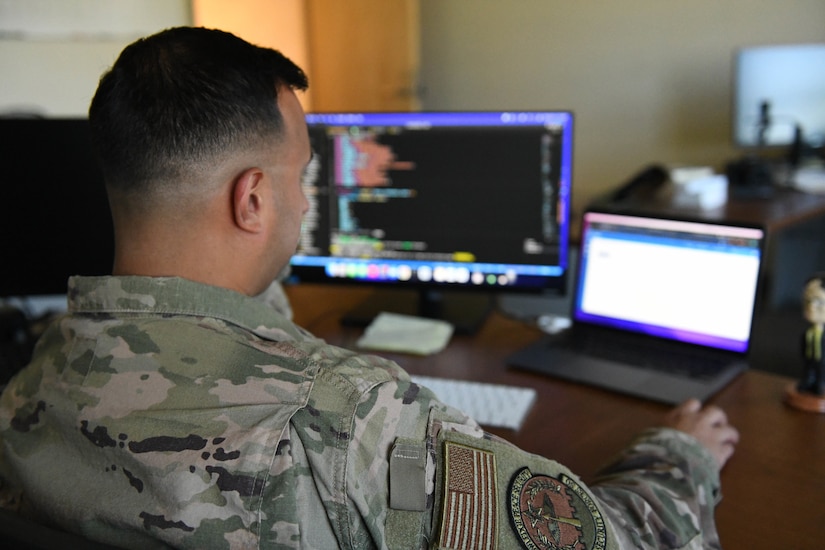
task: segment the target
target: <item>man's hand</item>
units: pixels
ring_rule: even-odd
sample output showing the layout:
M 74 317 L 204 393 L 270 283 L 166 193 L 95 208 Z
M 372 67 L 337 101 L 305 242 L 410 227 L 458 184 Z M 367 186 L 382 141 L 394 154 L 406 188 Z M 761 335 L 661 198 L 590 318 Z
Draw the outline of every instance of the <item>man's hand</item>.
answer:
M 718 407 L 712 405 L 703 408 L 700 402 L 695 399 L 691 399 L 681 404 L 668 414 L 666 423 L 670 427 L 682 431 L 692 436 L 708 449 L 719 465 L 720 470 L 732 455 L 736 444 L 739 439 L 739 432 L 729 424 L 725 412 Z

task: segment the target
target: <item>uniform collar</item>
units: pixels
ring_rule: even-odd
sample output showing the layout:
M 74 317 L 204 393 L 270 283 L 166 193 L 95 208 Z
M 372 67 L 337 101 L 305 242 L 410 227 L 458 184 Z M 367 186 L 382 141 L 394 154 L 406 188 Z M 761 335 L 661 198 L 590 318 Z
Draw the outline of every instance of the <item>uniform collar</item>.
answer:
M 187 316 L 216 318 L 248 330 L 264 338 L 282 341 L 286 335 L 291 339 L 303 340 L 311 336 L 295 325 L 281 313 L 254 297 L 250 297 L 231 290 L 174 277 L 145 277 L 133 276 L 121 277 L 111 276 L 95 277 L 75 276 L 68 280 L 68 309 L 70 313 L 89 314 L 149 314 L 165 316 Z

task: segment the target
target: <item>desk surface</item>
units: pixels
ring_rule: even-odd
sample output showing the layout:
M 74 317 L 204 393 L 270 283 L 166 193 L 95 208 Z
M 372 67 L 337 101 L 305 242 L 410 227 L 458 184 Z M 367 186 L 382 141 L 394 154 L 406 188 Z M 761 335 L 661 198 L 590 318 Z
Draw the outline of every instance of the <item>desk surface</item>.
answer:
M 703 209 L 674 206 L 667 195 L 661 195 L 654 191 L 648 191 L 632 197 L 620 203 L 608 204 L 603 205 L 619 210 L 626 209 L 702 218 L 709 220 L 725 220 L 760 225 L 770 232 L 776 232 L 818 217 L 825 215 L 825 194 L 810 194 L 787 188 L 776 188 L 771 198 L 751 198 L 741 197 L 731 194 L 724 205 L 713 209 Z
M 754 198 L 744 198 L 730 197 L 727 204 L 710 215 L 720 219 L 734 220 L 764 225 L 769 231 L 779 231 L 793 225 L 798 224 L 825 214 L 825 194 L 811 194 L 789 189 L 777 189 L 774 196 L 770 200 Z
M 796 548 L 821 548 L 825 535 L 825 416 L 800 412 L 783 405 L 782 396 L 791 379 L 757 371 L 745 372 L 712 401 L 724 408 L 742 436 L 737 451 L 722 473 L 723 500 L 717 510 L 717 524 L 725 549 Z M 534 387 L 539 397 L 520 430 L 491 430 L 527 450 L 560 461 L 588 480 L 612 454 L 619 451 L 638 431 L 659 422 L 668 409 L 664 406 L 528 372 L 507 368 L 504 359 L 511 353 L 541 337 L 540 331 L 494 312 L 476 335 L 454 337 L 445 351 L 428 357 L 384 353 L 411 373 Z M 336 286 L 299 285 L 287 288 L 298 324 L 333 344 L 354 349 L 362 330 L 339 326 L 339 316 L 370 295 L 368 289 Z

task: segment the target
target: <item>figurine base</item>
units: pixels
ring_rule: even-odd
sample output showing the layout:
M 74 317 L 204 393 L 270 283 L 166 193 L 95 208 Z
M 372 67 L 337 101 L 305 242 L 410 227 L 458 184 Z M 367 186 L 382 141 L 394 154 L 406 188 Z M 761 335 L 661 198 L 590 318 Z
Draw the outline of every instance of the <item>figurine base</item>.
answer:
M 798 392 L 795 382 L 786 388 L 785 395 L 786 402 L 792 407 L 801 410 L 809 412 L 821 413 L 825 414 L 825 396 L 821 396 L 808 393 Z

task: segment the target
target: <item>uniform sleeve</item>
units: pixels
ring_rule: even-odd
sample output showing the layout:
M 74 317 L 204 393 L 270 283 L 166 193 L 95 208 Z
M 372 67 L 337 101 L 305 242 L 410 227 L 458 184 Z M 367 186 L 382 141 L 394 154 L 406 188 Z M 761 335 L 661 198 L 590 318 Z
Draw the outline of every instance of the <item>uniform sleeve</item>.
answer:
M 437 548 L 587 548 L 602 549 L 719 548 L 713 510 L 719 499 L 719 473 L 713 458 L 694 438 L 675 430 L 661 429 L 645 432 L 600 473 L 594 483 L 588 486 L 566 467 L 554 461 L 528 453 L 494 436 L 480 436 L 442 421 L 436 438 L 437 466 L 432 536 Z
M 467 430 L 483 434 L 478 425 L 469 417 L 439 401 L 431 391 L 412 382 L 403 370 L 390 371 L 395 379 L 377 385 L 365 393 L 356 410 L 352 431 L 352 440 L 347 453 L 347 490 L 354 547 L 398 548 L 411 549 L 428 547 L 428 531 L 430 530 L 435 488 L 435 450 L 427 435 L 433 417 L 446 418 Z
M 603 512 L 603 507 L 575 475 L 558 463 L 526 452 L 499 438 L 484 432 L 474 420 L 439 401 L 432 392 L 411 382 L 402 371 L 396 380 L 376 386 L 367 393 L 358 408 L 348 455 L 347 487 L 352 533 L 369 534 L 369 544 L 379 548 L 442 548 L 482 550 L 486 548 L 582 548 L 595 549 L 620 548 L 613 529 Z
M 634 548 L 720 548 L 714 517 L 714 510 L 721 497 L 718 467 L 709 452 L 689 435 L 670 429 L 658 429 L 646 432 L 617 456 L 615 460 L 601 471 L 591 486 L 592 492 L 602 503 L 613 524 L 629 537 Z
M 473 419 L 439 401 L 430 391 L 411 382 L 402 371 L 392 381 L 376 385 L 364 394 L 356 412 L 347 458 L 347 501 L 354 540 L 380 548 L 444 548 L 481 550 L 487 548 L 585 548 L 589 549 L 714 547 L 717 541 L 712 512 L 718 496 L 718 473 L 710 456 L 689 436 L 670 430 L 649 431 L 619 455 L 590 487 L 564 466 L 552 460 L 523 451 L 504 440 L 484 432 Z
M 291 421 L 305 451 L 306 476 L 311 477 L 339 548 L 416 548 L 416 543 L 425 546 L 433 498 L 434 456 L 428 446 L 427 433 L 430 417 L 433 412 L 477 429 L 477 425 L 461 413 L 444 405 L 428 390 L 413 383 L 400 367 L 380 357 L 356 354 L 329 346 L 318 346 L 312 359 L 325 363 L 318 374 L 306 407 L 298 411 Z

